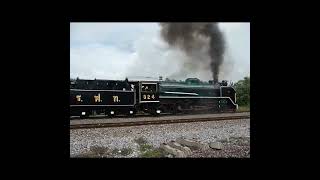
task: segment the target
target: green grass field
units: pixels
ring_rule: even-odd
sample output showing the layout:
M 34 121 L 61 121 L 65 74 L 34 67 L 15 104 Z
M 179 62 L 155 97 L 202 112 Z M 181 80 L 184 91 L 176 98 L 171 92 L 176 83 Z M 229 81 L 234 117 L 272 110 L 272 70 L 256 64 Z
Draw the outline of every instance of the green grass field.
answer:
M 237 110 L 237 112 L 243 112 L 250 111 L 250 106 L 239 106 Z

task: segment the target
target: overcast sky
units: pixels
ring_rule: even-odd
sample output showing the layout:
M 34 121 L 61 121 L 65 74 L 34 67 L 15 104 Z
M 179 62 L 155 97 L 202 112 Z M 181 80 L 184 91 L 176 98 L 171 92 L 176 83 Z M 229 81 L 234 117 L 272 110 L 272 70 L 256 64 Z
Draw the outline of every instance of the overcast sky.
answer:
M 189 77 L 196 77 L 202 80 L 210 80 L 212 76 L 210 70 L 201 70 L 197 72 L 189 72 L 185 71 L 184 74 L 177 74 L 183 65 L 179 59 L 186 58 L 185 54 L 177 49 L 171 48 L 160 38 L 160 26 L 156 23 L 70 23 L 70 77 L 74 78 L 78 77 L 84 79 L 124 79 L 125 77 L 138 79 L 141 77 L 150 77 L 157 78 L 160 76 L 178 79 L 185 79 Z M 226 39 L 227 46 L 224 63 L 221 69 L 220 80 L 224 79 L 235 82 L 250 74 L 250 23 L 218 23 Z

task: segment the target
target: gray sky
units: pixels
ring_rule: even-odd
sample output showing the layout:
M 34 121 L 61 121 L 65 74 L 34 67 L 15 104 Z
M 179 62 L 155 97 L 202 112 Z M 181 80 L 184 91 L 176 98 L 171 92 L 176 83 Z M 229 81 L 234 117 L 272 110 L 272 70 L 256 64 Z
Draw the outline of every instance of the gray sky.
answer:
M 181 71 L 181 67 L 183 67 L 183 59 L 187 58 L 185 54 L 177 49 L 171 48 L 160 38 L 160 26 L 156 23 L 70 23 L 70 78 L 78 77 L 84 79 L 119 79 L 123 80 L 126 76 L 130 79 L 142 77 L 152 77 L 157 78 L 160 76 L 184 80 L 189 77 L 196 77 L 202 80 L 209 80 L 212 76 L 208 68 L 193 72 L 186 70 L 182 73 L 176 73 Z M 220 80 L 224 79 L 235 82 L 250 74 L 250 23 L 218 23 L 225 36 L 227 46 L 224 63 L 221 69 Z

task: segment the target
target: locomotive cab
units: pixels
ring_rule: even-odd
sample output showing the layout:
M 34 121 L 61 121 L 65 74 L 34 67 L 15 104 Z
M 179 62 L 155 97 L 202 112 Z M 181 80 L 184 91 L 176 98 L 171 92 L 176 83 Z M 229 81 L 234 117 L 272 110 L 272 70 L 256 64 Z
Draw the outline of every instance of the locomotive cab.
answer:
M 139 86 L 137 90 L 138 98 L 138 109 L 144 112 L 149 113 L 153 115 L 159 115 L 161 112 L 159 108 L 159 102 L 160 104 L 159 95 L 159 82 L 155 81 L 141 81 L 140 83 L 139 81 Z

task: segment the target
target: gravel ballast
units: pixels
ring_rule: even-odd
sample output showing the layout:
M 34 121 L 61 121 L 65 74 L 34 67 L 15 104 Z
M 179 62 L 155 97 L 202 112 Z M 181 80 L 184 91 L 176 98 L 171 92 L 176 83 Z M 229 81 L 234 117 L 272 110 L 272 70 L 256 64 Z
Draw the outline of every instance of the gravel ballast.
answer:
M 153 125 L 126 127 L 105 128 L 85 129 L 74 129 L 70 130 L 70 156 L 75 157 L 90 152 L 90 147 L 95 146 L 105 147 L 109 149 L 119 149 L 128 148 L 133 150 L 130 154 L 125 156 L 119 155 L 114 155 L 114 157 L 140 157 L 139 145 L 134 140 L 142 137 L 151 145 L 155 148 L 159 147 L 161 143 L 166 143 L 172 140 L 176 140 L 177 138 L 182 137 L 198 140 L 202 142 L 207 143 L 218 141 L 222 142 L 223 146 L 223 150 L 216 150 L 210 149 L 206 151 L 194 151 L 190 157 L 250 157 L 250 119 L 238 119 L 240 120 L 217 121 L 205 122 L 183 123 L 175 124 Z

